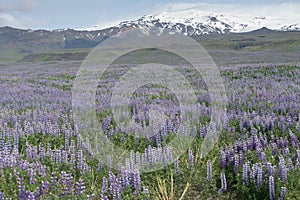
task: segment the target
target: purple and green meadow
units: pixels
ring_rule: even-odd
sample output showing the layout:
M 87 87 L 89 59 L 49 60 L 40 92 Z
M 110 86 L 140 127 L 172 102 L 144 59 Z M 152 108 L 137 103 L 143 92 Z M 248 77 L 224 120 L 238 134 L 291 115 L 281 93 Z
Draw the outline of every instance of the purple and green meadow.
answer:
M 207 157 L 201 158 L 201 144 L 206 136 L 211 113 L 210 107 L 211 102 L 205 83 L 196 72 L 185 66 L 179 66 L 179 71 L 186 74 L 189 80 L 197 90 L 199 120 L 192 132 L 195 137 L 185 154 L 175 159 L 174 163 L 160 170 L 144 173 L 135 165 L 136 162 L 145 163 L 166 162 L 171 155 L 172 151 L 164 148 L 173 138 L 180 122 L 180 112 L 177 97 L 167 88 L 157 85 L 147 85 L 140 88 L 133 94 L 128 108 L 134 121 L 147 127 L 149 123 L 149 109 L 155 107 L 163 110 L 167 118 L 163 126 L 153 127 L 142 139 L 121 131 L 114 120 L 108 102 L 115 77 L 122 74 L 122 68 L 118 66 L 107 72 L 97 87 L 96 106 L 98 121 L 110 141 L 127 150 L 145 153 L 141 159 L 128 159 L 125 166 L 120 165 L 118 170 L 110 167 L 110 157 L 105 160 L 96 160 L 89 148 L 89 141 L 82 143 L 74 126 L 72 110 L 72 86 L 80 63 L 70 62 L 19 63 L 1 65 L 0 88 L 0 199 L 156 199 L 170 200 L 175 199 L 268 199 L 272 200 L 299 199 L 300 193 L 300 84 L 300 67 L 287 64 L 278 65 L 248 66 L 228 68 L 224 67 L 220 69 L 227 95 L 227 122 L 223 128 L 219 139 Z

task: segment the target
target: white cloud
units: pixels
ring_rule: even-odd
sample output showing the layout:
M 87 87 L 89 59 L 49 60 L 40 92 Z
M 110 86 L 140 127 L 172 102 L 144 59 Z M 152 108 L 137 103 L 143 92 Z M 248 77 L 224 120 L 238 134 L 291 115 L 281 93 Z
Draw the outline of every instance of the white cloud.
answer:
M 6 13 L 0 13 L 0 26 L 11 26 L 15 27 L 24 28 L 13 16 Z
M 257 4 L 232 4 L 210 3 L 173 3 L 165 4 L 161 5 L 161 7 L 160 11 L 168 11 L 166 12 L 181 11 L 191 9 L 193 9 L 205 12 L 214 12 L 227 14 L 231 13 L 234 14 L 241 14 L 241 13 L 254 15 L 252 14 L 273 15 L 278 15 L 278 12 L 282 14 L 288 14 L 286 13 L 299 15 L 300 13 L 299 14 L 300 3 L 290 2 L 288 3 L 273 3 L 263 4 L 265 3 Z
M 25 12 L 29 12 L 34 10 L 38 7 L 36 3 L 30 0 L 25 0 L 15 3 L 1 3 L 0 8 L 0 12 L 8 12 L 12 11 Z
M 97 19 L 102 22 L 98 24 L 96 19 L 94 22 L 98 28 L 103 28 L 118 24 L 123 21 L 139 19 L 140 13 L 149 14 L 155 14 L 163 12 L 167 12 L 170 16 L 174 12 L 178 12 L 187 13 L 186 10 L 196 10 L 199 15 L 216 14 L 222 14 L 228 16 L 232 19 L 238 19 L 240 23 L 247 22 L 254 17 L 264 17 L 272 21 L 270 25 L 276 27 L 276 24 L 284 24 L 288 25 L 292 22 L 300 24 L 300 3 L 284 3 L 254 4 L 250 3 L 246 4 L 210 3 L 162 3 L 154 1 L 151 6 L 145 6 L 137 5 L 136 9 L 140 12 L 130 12 L 126 13 L 125 11 L 120 14 L 111 12 L 108 8 L 104 14 L 101 21 L 101 16 Z M 39 16 L 39 13 L 29 13 L 43 8 L 41 3 L 40 7 L 35 0 L 21 0 L 17 1 L 10 1 L 18 3 L 0 3 L 0 26 L 11 26 L 21 28 L 28 28 L 46 26 L 50 26 L 41 20 L 45 19 L 51 21 L 51 19 L 47 19 L 48 15 L 41 16 L 36 18 L 24 17 L 27 16 Z M 62 16 L 62 13 L 57 12 L 58 17 Z M 81 24 L 78 26 L 86 26 L 86 24 Z M 91 22 L 88 18 L 86 22 Z M 65 10 L 64 16 L 67 12 Z M 53 24 L 54 27 L 58 25 Z M 95 29 L 93 26 L 91 29 Z
M 160 10 L 163 11 L 178 11 L 182 10 L 189 9 L 196 7 L 200 4 L 198 3 L 174 3 L 170 4 L 167 4 L 163 6 L 162 5 Z
M 245 31 L 249 30 L 247 29 L 253 30 L 260 27 L 265 26 L 269 28 L 278 29 L 285 25 L 300 24 L 300 3 L 290 2 L 290 3 L 248 4 L 236 4 L 196 3 L 179 3 L 163 5 L 159 12 L 164 12 L 164 15 L 170 18 L 188 18 L 192 15 L 196 18 L 201 16 L 214 15 L 214 14 L 221 15 L 225 15 L 224 20 L 230 19 L 240 23 L 248 24 L 249 26 Z M 264 17 L 267 20 L 260 20 Z
M 24 13 L 32 12 L 33 11 L 37 8 L 37 4 L 31 0 L 23 0 L 13 3 L 6 3 L 2 2 L 0 5 L 0 26 L 9 26 L 19 28 L 30 28 L 34 25 L 41 25 L 46 23 L 41 22 L 41 21 L 30 18 L 31 17 L 24 16 Z
M 268 3 L 254 4 L 250 3 L 246 4 L 233 3 L 229 4 L 221 3 L 171 3 L 163 4 L 159 3 L 152 6 L 156 10 L 152 13 L 147 14 L 154 14 L 165 13 L 167 16 L 176 18 L 177 16 L 186 18 L 190 17 L 188 11 L 196 11 L 197 15 L 195 16 L 197 17 L 202 15 L 205 16 L 213 14 L 222 14 L 232 20 L 237 20 L 237 22 L 244 23 L 249 25 L 248 29 L 253 29 L 258 26 L 265 25 L 270 28 L 278 28 L 279 25 L 288 25 L 300 23 L 300 3 Z M 114 20 L 91 27 L 93 29 L 108 27 L 112 25 L 116 25 L 123 21 L 131 20 L 128 16 L 120 20 Z M 262 20 L 259 18 L 263 18 L 264 16 L 266 20 Z M 263 24 L 263 21 L 267 23 Z M 137 18 L 142 16 L 137 16 Z M 254 21 L 254 16 L 256 18 Z
M 23 17 L 17 18 L 12 15 L 11 15 L 7 13 L 0 13 L 0 27 L 3 26 L 12 26 L 10 27 L 29 29 L 33 26 L 38 25 L 45 25 L 45 22 L 33 19 L 29 17 Z

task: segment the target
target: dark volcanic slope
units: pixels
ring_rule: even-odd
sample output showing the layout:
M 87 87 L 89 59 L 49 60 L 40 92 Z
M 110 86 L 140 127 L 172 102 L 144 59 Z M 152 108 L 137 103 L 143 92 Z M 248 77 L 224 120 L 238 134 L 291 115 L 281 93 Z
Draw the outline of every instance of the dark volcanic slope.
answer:
M 0 61 L 3 62 L 20 60 L 25 61 L 71 60 L 83 60 L 90 50 L 107 38 L 118 33 L 121 29 L 130 28 L 137 28 L 133 27 L 120 26 L 96 31 L 80 31 L 69 29 L 49 31 L 43 30 L 24 30 L 7 27 L 0 28 Z M 279 62 L 299 62 L 300 42 L 300 32 L 293 31 L 287 32 L 274 31 L 266 28 L 262 28 L 251 32 L 245 33 L 216 34 L 200 35 L 195 35 L 191 36 L 207 49 L 216 60 L 227 60 L 225 63 L 245 62 L 247 59 L 256 62 L 272 61 Z

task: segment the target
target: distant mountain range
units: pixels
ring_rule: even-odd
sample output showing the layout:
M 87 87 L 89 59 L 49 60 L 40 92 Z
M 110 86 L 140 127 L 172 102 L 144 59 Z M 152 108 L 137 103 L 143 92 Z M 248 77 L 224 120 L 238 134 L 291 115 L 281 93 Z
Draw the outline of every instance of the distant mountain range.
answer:
M 281 24 L 267 17 L 250 17 L 231 15 L 233 16 L 227 16 L 220 14 L 216 14 L 204 15 L 199 11 L 191 9 L 181 11 L 175 12 L 165 12 L 154 15 L 147 15 L 133 21 L 124 21 L 117 25 L 102 29 L 97 26 L 80 30 L 68 29 L 62 29 L 49 31 L 47 30 L 23 30 L 10 27 L 0 27 L 0 50 L 5 54 L 23 54 L 23 55 L 40 52 L 47 52 L 60 51 L 68 49 L 75 49 L 90 48 L 94 47 L 107 38 L 125 30 L 132 29 L 140 29 L 146 33 L 155 28 L 159 33 L 166 32 L 171 34 L 177 32 L 190 36 L 219 35 L 248 32 L 258 32 L 262 33 L 284 31 L 300 31 L 300 23 Z
M 300 19 L 291 19 L 283 17 L 281 18 L 277 17 L 259 16 L 253 16 L 244 13 L 236 14 L 218 14 L 205 11 L 198 9 L 187 9 L 172 11 L 151 15 L 146 15 L 134 21 L 125 21 L 115 26 L 110 26 L 121 29 L 129 27 L 138 28 L 142 29 L 146 31 L 154 27 L 161 30 L 168 29 L 172 32 L 180 32 L 189 35 L 199 35 L 215 33 L 221 34 L 247 32 L 266 27 L 273 30 L 282 31 L 300 31 Z M 102 29 L 100 25 L 81 30 L 97 30 Z

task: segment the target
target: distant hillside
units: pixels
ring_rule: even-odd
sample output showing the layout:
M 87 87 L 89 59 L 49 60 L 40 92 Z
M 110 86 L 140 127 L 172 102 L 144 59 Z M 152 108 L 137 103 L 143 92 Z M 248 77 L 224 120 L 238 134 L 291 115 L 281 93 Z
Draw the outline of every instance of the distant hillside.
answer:
M 87 50 L 85 51 L 79 51 L 67 52 L 49 53 L 42 53 L 30 54 L 23 57 L 23 58 L 17 61 L 21 62 L 31 62 L 50 61 L 56 61 L 79 60 L 84 60 L 87 55 L 88 55 L 89 51 Z
M 37 61 L 60 60 L 83 60 L 89 51 L 96 46 L 109 37 L 116 34 L 120 31 L 121 27 L 114 27 L 97 31 L 81 31 L 69 29 L 49 31 L 43 30 L 24 30 L 7 27 L 2 27 L 0 30 L 0 62 L 25 61 Z M 296 31 L 274 31 L 264 27 L 260 29 L 246 33 L 215 34 L 193 35 L 191 36 L 208 50 L 227 51 L 258 51 L 263 50 L 297 52 L 300 51 L 300 32 Z
M 275 30 L 272 30 L 266 27 L 262 27 L 262 28 L 248 32 L 250 34 L 255 34 L 253 35 L 262 34 L 267 34 L 275 32 Z

